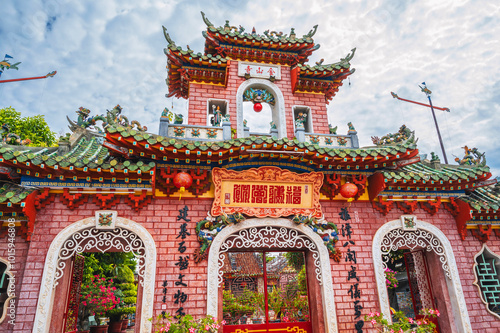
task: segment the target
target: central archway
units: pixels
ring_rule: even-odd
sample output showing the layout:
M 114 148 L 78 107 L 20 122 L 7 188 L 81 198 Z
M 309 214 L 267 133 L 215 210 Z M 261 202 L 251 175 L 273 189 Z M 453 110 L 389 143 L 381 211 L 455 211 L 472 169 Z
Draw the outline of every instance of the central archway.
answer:
M 220 281 L 219 275 L 219 271 L 221 267 L 220 260 L 220 254 L 228 250 L 223 247 L 226 240 L 233 235 L 244 232 L 248 229 L 259 228 L 264 228 L 278 237 L 286 231 L 279 229 L 286 229 L 294 232 L 288 234 L 295 239 L 300 240 L 304 248 L 310 249 L 318 254 L 315 260 L 316 276 L 320 283 L 325 323 L 325 331 L 329 333 L 333 333 L 337 332 L 337 319 L 334 298 L 329 254 L 320 236 L 314 233 L 308 226 L 298 225 L 287 219 L 281 218 L 252 218 L 239 223 L 231 225 L 221 230 L 215 238 L 210 248 L 208 258 L 207 310 L 207 314 L 216 317 L 218 312 L 219 298 L 218 290 Z M 280 248 L 280 243 L 277 241 L 272 245 L 276 248 Z M 281 246 L 285 247 L 285 243 Z
M 33 332 L 42 333 L 50 333 L 52 312 L 55 294 L 55 288 L 62 273 L 64 266 L 60 259 L 66 257 L 68 249 L 67 242 L 72 242 L 75 238 L 88 237 L 96 237 L 92 231 L 96 225 L 96 217 L 91 217 L 76 222 L 66 227 L 55 237 L 50 246 L 45 261 L 45 267 L 42 278 L 34 323 Z M 153 317 L 154 286 L 156 270 L 156 248 L 155 243 L 150 233 L 141 225 L 131 220 L 124 218 L 116 217 L 115 228 L 120 232 L 108 231 L 111 237 L 119 237 L 123 235 L 123 230 L 127 230 L 128 234 L 133 233 L 139 238 L 141 242 L 137 242 L 144 250 L 144 254 L 143 279 L 143 285 L 140 327 L 141 332 L 151 332 L 151 323 L 148 319 Z

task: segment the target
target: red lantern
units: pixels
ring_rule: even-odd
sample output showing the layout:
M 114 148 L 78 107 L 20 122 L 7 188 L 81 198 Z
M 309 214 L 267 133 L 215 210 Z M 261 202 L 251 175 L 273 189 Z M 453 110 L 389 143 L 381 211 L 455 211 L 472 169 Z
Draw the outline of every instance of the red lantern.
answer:
M 342 185 L 340 189 L 340 194 L 345 198 L 350 199 L 347 201 L 352 201 L 358 192 L 358 187 L 354 184 L 350 183 L 346 183 Z
M 176 187 L 180 189 L 180 193 L 179 200 L 180 200 L 183 193 L 185 192 L 186 188 L 190 187 L 191 186 L 193 181 L 192 176 L 185 172 L 178 172 L 174 177 L 173 182 Z
M 261 112 L 263 108 L 262 104 L 260 103 L 254 103 L 253 108 L 255 112 Z

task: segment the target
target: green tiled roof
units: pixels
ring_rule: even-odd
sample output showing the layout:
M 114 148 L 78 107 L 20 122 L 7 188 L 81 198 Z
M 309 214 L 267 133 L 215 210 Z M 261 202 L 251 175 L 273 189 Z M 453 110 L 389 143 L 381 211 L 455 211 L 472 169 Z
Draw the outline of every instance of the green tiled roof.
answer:
M 403 167 L 397 170 L 387 170 L 383 171 L 383 174 L 386 179 L 395 181 L 404 180 L 413 180 L 438 181 L 461 180 L 459 179 L 469 180 L 489 172 L 489 167 L 485 166 L 461 166 L 441 165 L 441 168 L 435 169 L 422 162 L 420 162 Z
M 105 169 L 113 168 L 117 170 L 121 170 L 125 169 L 133 171 L 139 169 L 143 171 L 148 171 L 156 166 L 154 162 L 145 163 L 142 161 L 134 162 L 129 160 L 122 162 L 121 160 L 111 156 L 108 149 L 102 145 L 103 138 L 94 136 L 89 140 L 84 137 L 80 138 L 73 148 L 64 155 L 59 155 L 57 150 L 47 148 L 34 152 L 26 147 L 26 150 L 16 150 L 10 147 L 0 147 L 0 157 L 7 161 L 13 161 L 20 162 L 27 165 L 42 165 L 56 169 L 60 167 L 65 168 L 72 166 L 76 168 L 82 168 L 87 167 L 90 169 L 100 168 Z
M 35 190 L 8 183 L 4 183 L 0 188 L 0 204 L 6 204 L 10 203 L 14 204 L 18 204 L 23 201 L 26 197 Z
M 181 46 L 176 46 L 176 45 L 172 43 L 168 45 L 169 49 L 175 52 L 177 51 L 179 53 L 184 56 L 188 56 L 203 61 L 216 61 L 224 63 L 228 62 L 227 61 L 227 59 L 218 55 L 207 54 L 205 55 L 200 52 L 196 53 L 192 50 L 191 49 L 185 50 L 183 50 Z M 164 49 L 164 53 L 166 54 L 168 49 Z
M 479 211 L 488 211 L 492 210 L 495 211 L 500 208 L 500 183 L 495 183 L 497 184 L 493 185 L 482 187 L 476 189 L 472 192 L 467 195 L 460 198 L 462 200 L 468 203 L 474 210 Z
M 109 126 L 106 131 L 111 134 L 118 134 L 125 139 L 133 137 L 133 142 L 154 145 L 159 143 L 162 147 L 169 148 L 195 150 L 199 150 L 203 151 L 210 150 L 229 149 L 235 147 L 247 146 L 264 144 L 268 144 L 271 149 L 274 145 L 278 146 L 287 145 L 287 148 L 295 148 L 308 150 L 306 153 L 317 153 L 327 155 L 333 157 L 371 157 L 393 155 L 397 155 L 401 154 L 400 158 L 403 158 L 408 149 L 416 149 L 416 145 L 413 141 L 409 140 L 397 145 L 371 147 L 365 148 L 333 148 L 321 147 L 316 144 L 283 138 L 280 139 L 271 137 L 257 136 L 253 136 L 245 138 L 238 138 L 225 141 L 196 141 L 162 137 L 154 134 L 143 133 L 120 126 L 116 127 Z M 129 139 L 124 141 L 131 141 Z

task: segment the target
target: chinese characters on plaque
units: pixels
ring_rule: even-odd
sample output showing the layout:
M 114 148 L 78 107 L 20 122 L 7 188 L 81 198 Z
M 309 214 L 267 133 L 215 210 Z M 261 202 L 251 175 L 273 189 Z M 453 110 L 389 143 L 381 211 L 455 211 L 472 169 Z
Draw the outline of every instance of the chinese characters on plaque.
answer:
M 268 78 L 273 77 L 277 80 L 281 80 L 281 66 L 277 65 L 263 64 L 259 63 L 243 62 L 238 62 L 238 76 L 243 76 L 259 78 Z
M 281 204 L 294 205 L 302 205 L 302 196 L 303 190 L 301 185 L 266 185 L 234 184 L 232 194 L 232 203 L 237 204 L 243 203 L 272 204 L 283 205 Z M 229 205 L 231 204 L 231 193 L 225 193 L 225 200 L 224 204 Z M 309 191 L 309 185 L 304 185 L 304 191 L 307 195 Z
M 323 180 L 323 173 L 315 172 L 299 174 L 276 167 L 259 167 L 261 168 L 238 171 L 216 168 L 211 171 L 215 186 L 215 196 L 211 212 L 212 216 L 218 216 L 224 214 L 240 213 L 252 216 L 263 217 L 277 217 L 293 215 L 304 215 L 318 217 L 322 217 L 321 206 L 319 202 L 320 190 Z

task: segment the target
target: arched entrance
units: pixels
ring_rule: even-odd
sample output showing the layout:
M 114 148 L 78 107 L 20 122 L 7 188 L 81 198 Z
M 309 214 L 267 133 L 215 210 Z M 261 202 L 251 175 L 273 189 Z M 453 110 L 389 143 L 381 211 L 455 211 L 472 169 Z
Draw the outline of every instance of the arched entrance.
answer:
M 285 113 L 285 107 L 283 94 L 276 84 L 264 79 L 257 79 L 253 78 L 247 80 L 239 86 L 236 96 L 237 104 L 237 136 L 240 138 L 244 137 L 243 114 L 243 93 L 249 88 L 264 88 L 272 93 L 276 101 L 275 105 L 272 108 L 273 120 L 277 126 L 278 134 L 279 139 L 287 136 Z
M 132 251 L 141 245 L 144 249 L 144 264 L 138 266 L 142 277 L 142 300 L 140 316 L 140 332 L 147 332 L 151 331 L 151 323 L 147 320 L 153 316 L 154 285 L 156 270 L 156 248 L 154 240 L 148 231 L 141 225 L 125 218 L 117 217 L 113 230 L 103 230 L 99 233 L 96 232 L 96 217 L 91 217 L 76 222 L 68 226 L 57 235 L 50 245 L 45 262 L 45 268 L 43 273 L 34 324 L 33 332 L 42 333 L 50 332 L 52 313 L 54 304 L 55 290 L 59 280 L 62 276 L 65 265 L 64 258 L 71 257 L 71 253 L 82 252 L 86 249 L 86 245 L 98 237 L 106 238 L 106 243 L 125 251 Z
M 337 332 L 337 324 L 329 254 L 320 236 L 314 233 L 308 226 L 298 225 L 287 219 L 281 218 L 254 218 L 226 227 L 215 237 L 209 251 L 208 264 L 207 309 L 207 315 L 217 316 L 219 304 L 219 287 L 222 282 L 221 269 L 223 265 L 224 255 L 230 248 L 237 249 L 250 249 L 254 247 L 269 247 L 275 249 L 294 247 L 298 249 L 305 249 L 310 252 L 314 263 L 314 275 L 318 281 L 321 292 L 321 299 L 323 306 L 323 318 L 326 332 L 332 333 Z
M 384 272 L 386 265 L 381 255 L 404 248 L 410 249 L 421 248 L 432 251 L 439 257 L 439 261 L 446 277 L 446 284 L 450 297 L 450 301 L 454 319 L 457 330 L 464 333 L 472 332 L 471 325 L 467 310 L 456 263 L 451 245 L 449 241 L 442 231 L 433 225 L 419 220 L 414 216 L 403 216 L 401 220 L 396 220 L 386 223 L 378 229 L 374 237 L 372 248 L 373 259 L 380 306 L 382 314 L 389 320 L 391 320 L 391 316 L 385 275 Z M 411 218 L 411 226 L 405 225 L 405 221 L 404 217 Z

